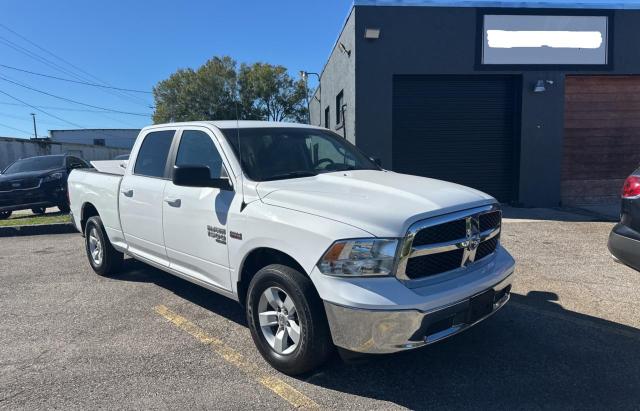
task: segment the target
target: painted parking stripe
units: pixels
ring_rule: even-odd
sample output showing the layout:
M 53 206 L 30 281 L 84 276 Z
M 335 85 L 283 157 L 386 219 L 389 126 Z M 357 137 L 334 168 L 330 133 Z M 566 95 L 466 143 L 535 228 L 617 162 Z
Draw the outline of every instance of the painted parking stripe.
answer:
M 261 370 L 256 366 L 250 363 L 239 353 L 227 345 L 220 339 L 210 334 L 187 319 L 172 311 L 162 304 L 154 308 L 154 311 L 166 319 L 172 324 L 194 337 L 200 342 L 211 347 L 213 351 L 228 363 L 234 366 L 261 384 L 275 393 L 296 408 L 307 409 L 320 409 L 319 405 L 311 399 L 282 380 Z

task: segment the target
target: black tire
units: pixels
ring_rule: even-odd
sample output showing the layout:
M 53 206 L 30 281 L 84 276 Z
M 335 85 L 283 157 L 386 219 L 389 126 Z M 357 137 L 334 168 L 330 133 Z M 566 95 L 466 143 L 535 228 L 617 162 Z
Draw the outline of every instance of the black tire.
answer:
M 121 268 L 123 260 L 123 254 L 114 249 L 109 240 L 99 216 L 90 217 L 85 226 L 85 248 L 90 265 L 97 274 L 103 276 L 110 276 L 116 274 Z M 91 243 L 95 238 L 99 239 L 101 250 L 101 254 L 99 259 L 92 257 L 92 247 Z
M 1 211 L 0 214 L 0 220 L 4 220 L 9 218 L 12 214 L 12 211 Z
M 252 337 L 260 353 L 274 368 L 288 375 L 296 375 L 308 372 L 318 367 L 326 361 L 334 350 L 323 304 L 309 278 L 296 270 L 287 266 L 273 264 L 263 268 L 254 276 L 249 286 L 247 297 L 246 310 L 247 318 Z M 300 336 L 294 351 L 287 354 L 278 353 L 268 342 L 260 326 L 258 309 L 261 296 L 270 287 L 280 288 L 295 303 L 296 320 L 299 324 Z
M 38 215 L 42 215 L 46 213 L 46 208 L 44 207 L 35 207 L 31 209 L 32 213 Z
M 59 210 L 63 213 L 68 213 L 70 212 L 70 208 L 69 204 L 65 203 L 58 205 Z

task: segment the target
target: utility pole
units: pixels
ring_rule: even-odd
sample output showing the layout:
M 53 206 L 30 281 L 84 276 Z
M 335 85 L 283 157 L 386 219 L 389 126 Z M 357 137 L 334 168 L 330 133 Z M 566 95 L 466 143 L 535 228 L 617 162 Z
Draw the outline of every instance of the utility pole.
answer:
M 37 132 L 35 115 L 37 115 L 34 113 L 30 113 L 30 116 L 31 114 L 33 120 L 34 138 L 36 139 L 38 138 L 37 133 Z
M 315 75 L 318 80 L 318 89 L 317 89 L 319 97 L 315 97 L 315 92 L 314 95 L 315 99 L 319 102 L 319 126 L 323 125 L 322 124 L 322 113 L 321 90 L 321 78 L 319 73 L 312 72 L 308 72 L 301 69 L 300 74 L 301 78 L 305 81 L 305 86 L 308 94 L 308 75 Z M 308 123 L 311 124 L 310 104 L 310 100 L 307 98 L 308 119 Z

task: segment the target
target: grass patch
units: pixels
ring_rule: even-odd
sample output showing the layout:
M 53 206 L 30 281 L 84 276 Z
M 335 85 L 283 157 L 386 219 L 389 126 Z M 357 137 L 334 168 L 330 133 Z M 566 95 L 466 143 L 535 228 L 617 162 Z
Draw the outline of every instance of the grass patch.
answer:
M 70 223 L 71 221 L 69 214 L 55 213 L 50 213 L 48 214 L 35 216 L 30 214 L 26 215 L 20 215 L 20 214 L 13 216 L 8 219 L 4 220 L 0 220 L 0 226 L 12 226 L 35 225 L 47 224 L 62 223 Z

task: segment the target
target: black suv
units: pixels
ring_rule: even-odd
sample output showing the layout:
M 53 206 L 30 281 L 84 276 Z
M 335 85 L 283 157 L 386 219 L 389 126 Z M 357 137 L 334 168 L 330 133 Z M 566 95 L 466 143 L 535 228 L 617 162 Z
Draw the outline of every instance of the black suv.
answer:
M 77 168 L 90 168 L 89 164 L 78 157 L 67 155 L 48 155 L 17 160 L 0 173 L 0 219 L 7 219 L 14 210 L 30 209 L 36 214 L 43 214 L 47 207 L 57 206 L 63 212 L 69 212 L 69 204 L 67 194 L 67 179 L 70 172 Z

